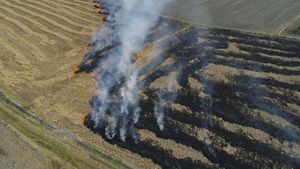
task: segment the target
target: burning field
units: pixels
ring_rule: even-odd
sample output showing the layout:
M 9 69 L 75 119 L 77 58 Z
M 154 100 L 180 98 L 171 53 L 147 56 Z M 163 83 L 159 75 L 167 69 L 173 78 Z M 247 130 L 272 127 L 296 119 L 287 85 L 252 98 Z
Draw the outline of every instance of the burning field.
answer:
M 140 9 L 147 14 L 131 12 L 138 5 L 132 0 L 132 7 L 123 5 L 118 1 L 110 2 L 95 2 L 98 13 L 104 13 L 106 23 L 99 31 L 95 33 L 90 44 L 91 49 L 84 57 L 83 61 L 77 66 L 75 73 L 82 71 L 89 72 L 94 71 L 94 77 L 97 84 L 97 92 L 90 100 L 91 112 L 83 115 L 83 122 L 86 127 L 103 136 L 106 140 L 139 154 L 143 157 L 150 158 L 164 168 L 223 168 L 265 168 L 269 167 L 284 168 L 294 168 L 300 165 L 299 160 L 299 114 L 299 93 L 291 91 L 291 87 L 297 90 L 299 81 L 299 42 L 295 40 L 277 37 L 268 37 L 221 29 L 205 29 L 187 25 L 174 20 L 159 18 L 146 13 L 154 12 L 155 6 L 151 4 L 139 4 Z M 167 146 L 165 142 L 172 142 L 175 147 L 180 147 L 180 152 L 172 146 Z M 139 137 L 147 137 L 145 133 L 149 133 L 152 139 Z M 272 74 L 277 74 L 280 78 L 276 78 Z M 178 160 L 177 153 L 182 156 Z M 270 144 L 269 140 L 276 141 Z
M 89 27 L 75 30 L 79 23 L 68 22 L 68 27 L 54 20 L 56 31 L 47 31 L 57 42 L 52 44 L 58 51 L 68 51 L 62 54 L 58 52 L 56 60 L 41 56 L 29 61 L 20 54 L 24 51 L 29 58 L 30 52 L 23 49 L 13 55 L 20 60 L 16 63 L 8 59 L 13 66 L 5 64 L 5 52 L 1 53 L 0 68 L 6 71 L 1 72 L 4 76 L 1 81 L 9 79 L 11 83 L 0 84 L 0 89 L 19 102 L 46 122 L 56 127 L 74 134 L 75 138 L 105 152 L 105 156 L 122 160 L 122 167 L 131 168 L 257 168 L 299 168 L 300 162 L 300 40 L 295 38 L 271 35 L 258 34 L 235 30 L 191 25 L 177 20 L 159 16 L 168 1 L 161 0 L 158 7 L 151 3 L 140 4 L 138 0 L 132 0 L 130 5 L 121 3 L 121 1 L 102 1 L 94 3 L 99 16 L 90 9 L 87 17 L 103 18 L 104 24 L 94 32 L 90 42 L 86 48 L 75 48 L 89 40 Z M 19 9 L 24 15 L 24 19 L 32 15 L 37 18 L 36 22 L 42 25 L 45 18 L 24 10 L 21 8 L 30 8 L 50 15 L 50 12 L 39 10 L 33 6 L 48 8 L 39 2 L 24 3 L 15 1 L 20 6 L 16 7 L 10 2 L 4 2 L 0 9 L 1 15 L 6 25 L 19 25 L 20 29 L 35 32 L 35 28 L 30 28 L 22 18 L 11 21 L 4 13 Z M 76 5 L 63 0 L 62 8 L 88 8 L 92 4 L 79 1 L 81 5 Z M 3 34 L 5 45 L 5 51 L 10 51 L 19 46 Z M 64 10 L 66 15 L 71 15 L 83 22 L 90 22 L 73 13 Z M 66 34 L 60 33 L 59 28 L 68 29 Z M 30 47 L 36 51 L 41 50 L 34 44 Z M 57 37 L 65 39 L 66 43 L 60 43 Z M 87 51 L 82 59 L 79 51 L 83 51 Z M 43 55 L 48 56 L 51 51 L 46 50 Z M 72 41 L 67 40 L 77 33 Z M 16 38 L 16 34 L 12 30 L 11 34 Z M 15 68 L 18 63 L 21 70 Z M 73 74 L 68 70 L 72 66 Z M 89 23 L 96 28 L 96 23 Z M 46 3 L 55 6 L 51 1 Z M 25 34 L 21 38 L 26 41 Z M 79 122 L 81 118 L 84 125 Z M 51 14 L 53 18 L 58 16 Z M 50 65 L 46 69 L 44 65 Z M 30 68 L 33 64 L 35 69 Z M 135 11 L 137 5 L 139 10 Z

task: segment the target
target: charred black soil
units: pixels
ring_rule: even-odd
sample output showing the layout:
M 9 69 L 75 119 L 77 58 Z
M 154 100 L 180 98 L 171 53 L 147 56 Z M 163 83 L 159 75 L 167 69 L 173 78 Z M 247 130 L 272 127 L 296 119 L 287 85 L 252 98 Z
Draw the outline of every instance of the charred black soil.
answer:
M 154 133 L 156 138 L 152 137 L 141 139 L 137 145 L 131 141 L 123 142 L 118 139 L 106 140 L 111 143 L 127 149 L 145 158 L 151 159 L 163 168 L 276 168 L 298 168 L 300 164 L 300 154 L 299 150 L 300 136 L 299 92 L 300 88 L 299 82 L 300 72 L 300 41 L 295 39 L 257 34 L 245 33 L 237 31 L 221 29 L 210 29 L 185 25 L 172 20 L 161 19 L 148 38 L 148 43 L 154 43 L 163 37 L 172 37 L 177 40 L 163 53 L 163 59 L 153 60 L 157 67 L 150 69 L 147 65 L 143 67 L 140 76 L 144 76 L 143 84 L 147 87 L 140 93 L 145 97 L 141 100 L 142 116 L 137 126 L 139 132 L 148 131 Z M 159 78 L 167 76 L 172 72 L 177 72 L 180 68 L 180 77 L 176 80 L 180 87 L 175 91 L 166 94 L 177 95 L 176 100 L 165 100 L 168 104 L 164 105 L 165 115 L 165 129 L 161 132 L 156 124 L 154 114 L 154 102 L 158 97 L 154 94 L 158 89 L 151 88 L 151 84 L 155 84 Z M 178 158 L 173 150 L 164 145 L 163 141 L 172 140 L 177 144 L 192 148 L 208 160 L 197 160 L 187 155 L 183 158 Z M 92 121 L 87 121 L 87 127 L 105 137 L 103 129 L 94 129 Z M 167 32 L 160 32 L 160 27 L 167 26 L 174 28 Z M 171 64 L 166 62 L 172 60 Z M 156 139 L 160 140 L 158 145 Z

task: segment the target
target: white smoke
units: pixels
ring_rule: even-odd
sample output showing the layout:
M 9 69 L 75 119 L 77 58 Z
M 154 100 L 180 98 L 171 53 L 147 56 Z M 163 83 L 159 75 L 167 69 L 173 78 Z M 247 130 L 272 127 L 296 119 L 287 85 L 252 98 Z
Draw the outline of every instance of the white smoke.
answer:
M 170 104 L 176 99 L 177 95 L 177 88 L 179 87 L 177 82 L 180 75 L 180 73 L 178 69 L 177 72 L 171 72 L 167 77 L 163 79 L 168 84 L 164 85 L 161 84 L 161 89 L 156 91 L 157 100 L 154 103 L 154 112 L 156 119 L 157 124 L 159 128 L 161 131 L 164 130 L 164 122 L 165 112 L 164 107 L 172 107 Z
M 108 37 L 112 39 L 113 42 L 118 42 L 117 47 L 113 50 L 111 50 L 99 64 L 96 77 L 97 85 L 97 99 L 94 100 L 93 106 L 92 116 L 95 122 L 95 128 L 104 127 L 107 138 L 112 140 L 119 132 L 119 137 L 124 142 L 129 135 L 136 142 L 138 142 L 138 137 L 136 133 L 134 125 L 137 123 L 140 115 L 139 98 L 138 93 L 143 86 L 138 83 L 139 69 L 132 60 L 134 54 L 143 48 L 148 33 L 153 26 L 157 23 L 161 12 L 169 0 L 111 0 L 102 5 L 108 9 L 110 13 L 108 17 L 111 22 L 106 24 L 106 26 L 95 33 L 92 39 L 93 42 L 101 42 L 97 45 L 102 47 L 102 42 L 107 40 L 107 36 L 101 36 L 109 32 L 107 28 L 112 29 L 112 35 Z

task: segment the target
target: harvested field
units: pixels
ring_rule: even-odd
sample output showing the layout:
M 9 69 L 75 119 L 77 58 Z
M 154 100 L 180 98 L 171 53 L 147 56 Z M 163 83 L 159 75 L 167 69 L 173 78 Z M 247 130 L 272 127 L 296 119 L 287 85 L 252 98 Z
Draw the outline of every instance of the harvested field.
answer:
M 266 0 L 262 1 L 244 0 L 240 1 L 234 0 L 227 0 L 223 1 L 213 0 L 176 0 L 170 4 L 169 8 L 165 11 L 165 15 L 200 24 L 211 25 L 221 27 L 239 29 L 270 33 L 277 33 L 275 34 L 283 33 L 285 29 L 291 25 L 299 19 L 300 13 L 299 9 L 300 7 L 300 2 L 296 0 Z
M 0 164 L 2 168 L 8 168 L 6 169 L 15 168 L 28 168 L 37 169 L 42 167 L 43 166 L 42 162 L 43 158 L 41 155 L 36 152 L 31 149 L 33 148 L 29 146 L 26 142 L 21 139 L 14 133 L 7 128 L 1 121 L 0 126 L 1 137 L 0 146 Z M 32 163 L 28 163 L 28 161 L 32 161 Z
M 75 139 L 93 146 L 89 150 L 101 150 L 105 156 L 110 156 L 131 168 L 298 168 L 300 164 L 300 84 L 300 40 L 273 35 L 255 34 L 225 29 L 195 27 L 172 20 L 162 19 L 149 37 L 145 50 L 141 52 L 144 57 L 139 62 L 144 71 L 140 78 L 144 80 L 146 88 L 142 91 L 142 116 L 138 125 L 140 137 L 140 144 L 123 143 L 116 139 L 109 141 L 102 137 L 103 131 L 99 130 L 92 132 L 82 125 L 80 119 L 82 113 L 89 112 L 88 101 L 92 95 L 95 87 L 90 74 L 83 73 L 76 75 L 72 74 L 71 67 L 80 62 L 91 33 L 101 25 L 101 16 L 95 14 L 91 3 L 81 0 L 68 1 L 64 0 L 51 1 L 17 0 L 8 1 L 2 0 L 0 4 L 0 41 L 1 45 L 0 58 L 0 88 L 4 93 L 23 105 L 24 109 L 30 110 L 47 124 L 68 133 Z M 153 91 L 164 86 L 169 75 L 180 70 L 181 77 L 177 82 L 177 100 L 166 105 L 165 130 L 161 132 L 156 124 L 153 113 Z M 147 59 L 156 43 L 166 38 L 175 38 L 177 42 L 170 45 L 163 60 Z M 168 25 L 174 27 L 172 31 L 165 32 L 158 28 Z M 146 66 L 148 62 L 157 62 L 155 70 Z M 76 161 L 78 157 L 71 154 L 69 159 L 62 159 L 69 162 Z M 89 166 L 75 163 L 79 167 L 89 168 Z M 12 127 L 19 129 L 16 122 Z M 79 144 L 74 145 L 69 143 L 77 149 Z M 80 145 L 80 151 L 86 152 Z M 55 144 L 58 138 L 54 137 Z
M 111 156 L 106 155 L 102 151 L 94 149 L 92 146 L 77 139 L 71 134 L 56 128 L 50 125 L 24 109 L 1 93 L 0 94 L 0 115 L 1 119 L 0 124 L 1 138 L 0 142 L 1 152 L 0 161 L 1 167 L 6 169 L 13 168 L 39 169 L 44 168 L 89 168 L 93 169 L 102 168 L 107 168 L 111 169 L 115 168 L 130 168 L 120 161 L 115 159 Z

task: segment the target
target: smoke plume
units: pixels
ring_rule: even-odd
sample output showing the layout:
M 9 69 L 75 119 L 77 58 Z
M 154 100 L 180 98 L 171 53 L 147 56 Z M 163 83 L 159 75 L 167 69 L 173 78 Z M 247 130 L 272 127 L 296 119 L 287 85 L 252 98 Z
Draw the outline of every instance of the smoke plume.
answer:
M 125 141 L 129 137 L 137 143 L 138 139 L 137 133 L 134 125 L 138 122 L 141 111 L 139 104 L 139 91 L 144 87 L 138 80 L 140 70 L 134 61 L 133 55 L 143 48 L 147 35 L 150 30 L 158 21 L 160 13 L 164 8 L 168 0 L 109 0 L 111 1 L 98 2 L 102 4 L 102 9 L 109 13 L 106 18 L 109 22 L 102 28 L 99 31 L 95 32 L 91 43 L 97 48 L 103 48 L 103 44 L 107 45 L 107 41 L 114 45 L 114 48 L 105 54 L 105 58 L 100 60 L 96 74 L 97 89 L 96 96 L 91 100 L 92 110 L 91 114 L 95 124 L 94 128 L 104 128 L 106 137 L 110 140 L 119 135 L 120 140 Z
M 161 89 L 157 90 L 156 93 L 157 98 L 155 102 L 154 103 L 154 111 L 156 119 L 157 124 L 160 130 L 163 130 L 164 128 L 164 119 L 165 113 L 164 111 L 165 107 L 172 107 L 171 105 L 176 98 L 177 96 L 177 91 L 178 85 L 177 81 L 180 73 L 177 69 L 177 72 L 171 72 L 166 78 L 162 79 L 168 83 L 166 85 L 160 84 L 161 85 Z

